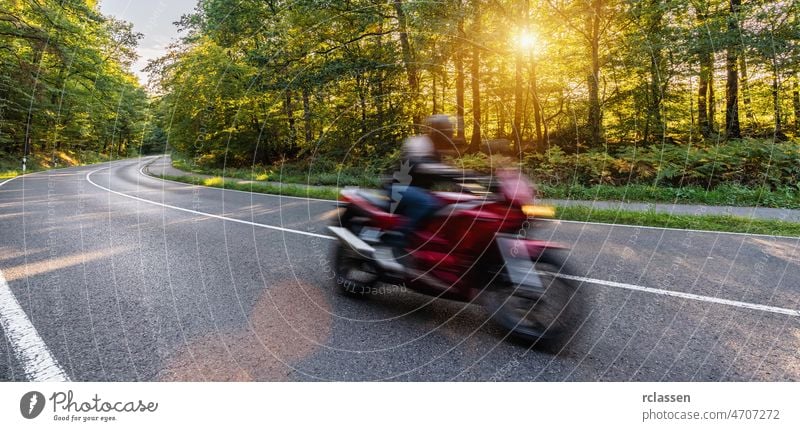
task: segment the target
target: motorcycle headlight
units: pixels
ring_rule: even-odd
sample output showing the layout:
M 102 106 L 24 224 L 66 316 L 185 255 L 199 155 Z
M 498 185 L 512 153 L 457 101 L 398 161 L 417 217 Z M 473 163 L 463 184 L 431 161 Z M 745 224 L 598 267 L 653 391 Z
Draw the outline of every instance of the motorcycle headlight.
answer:
M 555 209 L 553 206 L 537 205 L 522 205 L 522 211 L 527 217 L 544 218 L 555 218 Z

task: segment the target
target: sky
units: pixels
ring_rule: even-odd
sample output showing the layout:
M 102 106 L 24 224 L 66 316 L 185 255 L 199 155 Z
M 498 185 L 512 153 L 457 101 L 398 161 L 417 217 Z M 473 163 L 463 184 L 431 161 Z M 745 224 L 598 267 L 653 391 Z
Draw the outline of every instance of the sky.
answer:
M 111 15 L 132 23 L 135 31 L 143 34 L 144 38 L 139 41 L 138 53 L 140 58 L 132 67 L 132 71 L 142 84 L 146 84 L 148 78 L 146 73 L 141 71 L 146 65 L 148 61 L 159 57 L 166 53 L 166 47 L 178 37 L 177 27 L 172 23 L 179 20 L 181 16 L 193 10 L 197 0 L 100 0 L 100 11 L 106 15 Z

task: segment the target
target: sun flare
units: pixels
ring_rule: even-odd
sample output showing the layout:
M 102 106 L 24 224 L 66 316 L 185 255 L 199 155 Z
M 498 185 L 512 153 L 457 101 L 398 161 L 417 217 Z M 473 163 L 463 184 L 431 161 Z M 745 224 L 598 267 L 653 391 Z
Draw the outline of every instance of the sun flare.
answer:
M 527 50 L 531 49 L 537 46 L 539 41 L 537 35 L 531 32 L 525 31 L 517 35 L 517 43 L 520 48 Z

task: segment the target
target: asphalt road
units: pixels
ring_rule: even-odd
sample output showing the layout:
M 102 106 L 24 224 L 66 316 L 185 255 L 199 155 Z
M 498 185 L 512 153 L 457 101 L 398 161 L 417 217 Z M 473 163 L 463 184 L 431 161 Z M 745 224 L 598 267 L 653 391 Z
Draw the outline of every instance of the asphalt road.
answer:
M 0 269 L 7 294 L 0 294 L 0 319 L 4 336 L 0 342 L 0 380 L 28 380 L 46 376 L 80 381 L 181 380 L 412 380 L 614 381 L 797 381 L 800 377 L 800 281 L 798 239 L 576 223 L 544 222 L 538 235 L 570 244 L 569 260 L 575 275 L 593 280 L 582 285 L 590 308 L 578 336 L 558 355 L 510 343 L 479 307 L 399 291 L 385 291 L 364 301 L 340 296 L 329 278 L 329 256 L 333 242 L 325 236 L 326 220 L 336 211 L 332 202 L 244 193 L 167 182 L 140 174 L 145 158 L 27 175 L 0 186 Z

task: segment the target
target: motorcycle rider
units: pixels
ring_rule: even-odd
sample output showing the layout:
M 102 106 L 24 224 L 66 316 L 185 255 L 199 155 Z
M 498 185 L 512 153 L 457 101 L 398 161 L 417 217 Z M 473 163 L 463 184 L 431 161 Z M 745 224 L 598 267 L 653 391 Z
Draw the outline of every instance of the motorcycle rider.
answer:
M 399 252 L 406 246 L 411 233 L 421 225 L 423 221 L 435 213 L 441 206 L 439 200 L 431 193 L 431 189 L 437 182 L 452 182 L 454 178 L 462 176 L 463 171 L 442 163 L 442 155 L 455 151 L 453 140 L 453 125 L 449 116 L 440 114 L 431 116 L 425 120 L 426 134 L 410 137 L 404 143 L 401 150 L 401 171 L 394 174 L 395 182 L 392 186 L 392 207 L 396 213 L 406 216 L 406 221 L 397 230 L 396 235 L 387 242 Z M 390 249 L 380 249 L 377 257 L 383 260 L 387 267 L 398 269 L 399 264 L 394 261 L 394 252 Z

